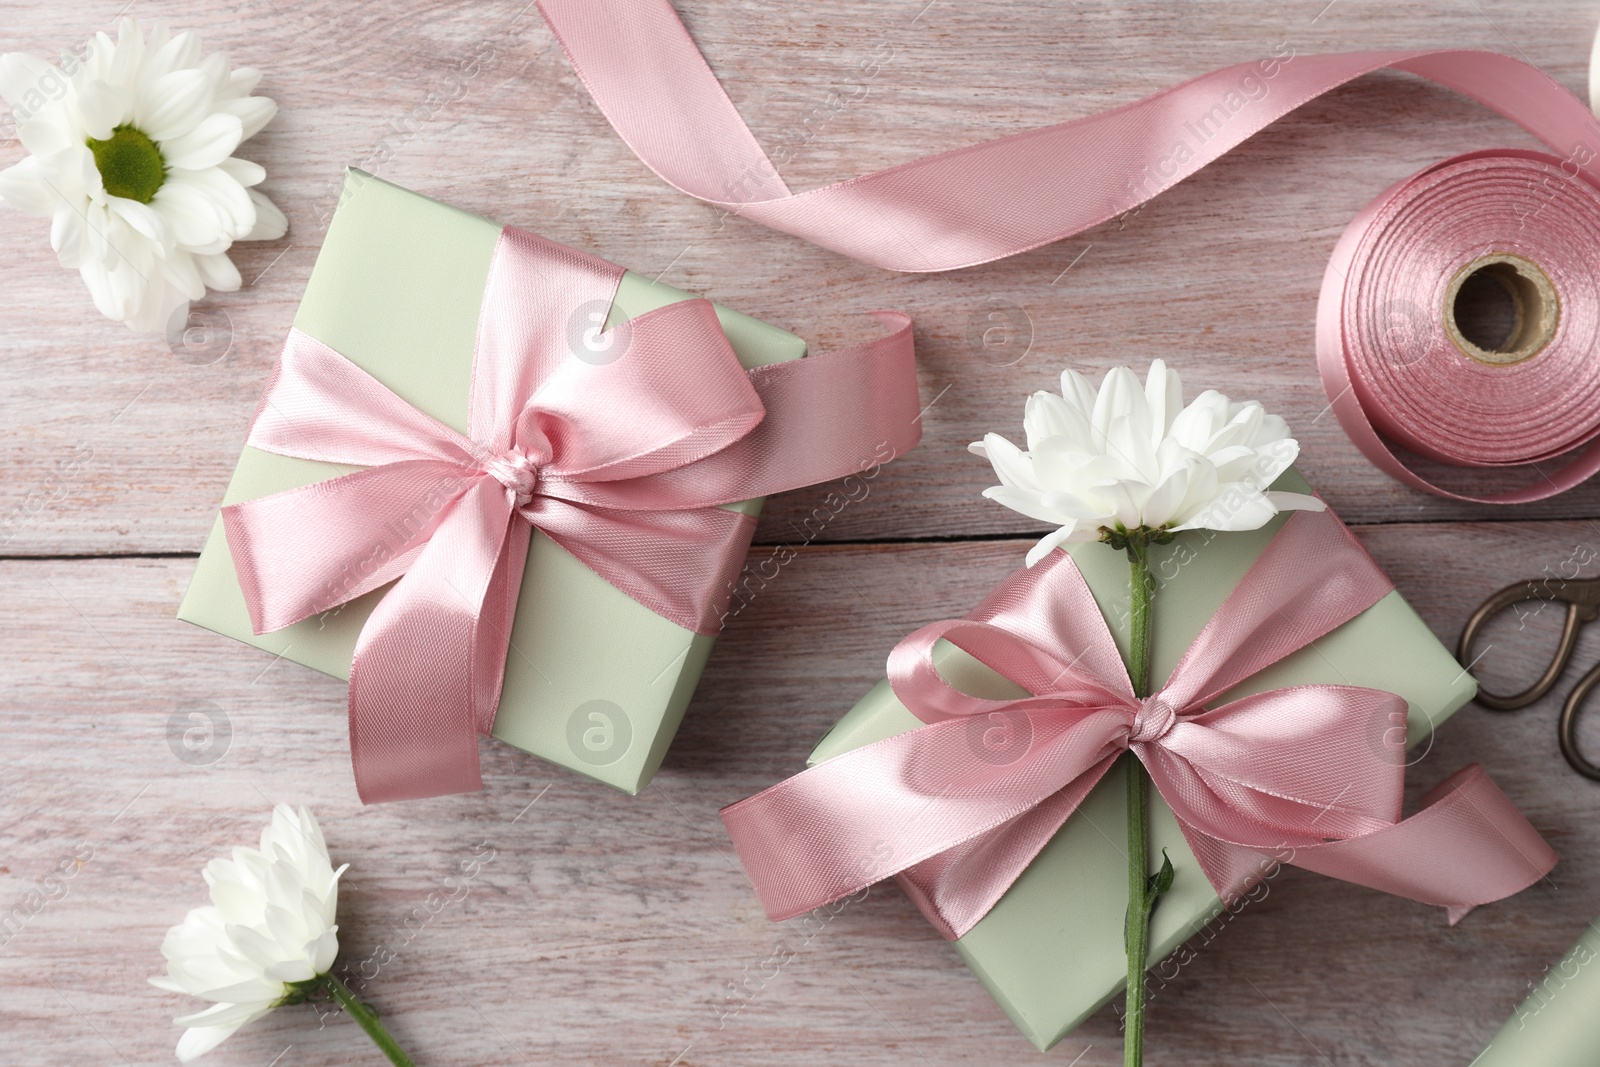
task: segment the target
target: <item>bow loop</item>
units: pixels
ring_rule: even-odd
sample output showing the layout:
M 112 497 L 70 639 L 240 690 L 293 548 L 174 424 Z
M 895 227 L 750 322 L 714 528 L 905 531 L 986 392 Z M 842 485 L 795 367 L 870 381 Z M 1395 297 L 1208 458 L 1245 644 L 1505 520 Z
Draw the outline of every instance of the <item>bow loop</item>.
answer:
M 518 417 L 518 441 L 534 435 L 549 442 L 548 475 L 572 497 L 583 497 L 585 483 L 606 483 L 661 474 L 722 451 L 746 436 L 766 415 L 762 400 L 724 335 L 713 304 L 704 300 L 686 300 L 643 314 L 602 335 L 608 344 L 592 352 L 582 346 L 549 369 L 534 396 Z M 596 411 L 613 412 L 620 416 L 601 422 L 592 417 Z
M 893 650 L 888 661 L 888 676 L 898 698 L 922 720 L 931 723 L 945 718 L 1026 709 L 1031 713 L 1063 712 L 1119 706 L 1123 700 L 1113 687 L 1078 669 L 1075 663 L 996 624 L 967 620 L 950 620 L 920 628 Z M 938 644 L 942 641 L 962 650 L 989 670 L 985 672 L 967 667 L 953 680 L 943 672 Z

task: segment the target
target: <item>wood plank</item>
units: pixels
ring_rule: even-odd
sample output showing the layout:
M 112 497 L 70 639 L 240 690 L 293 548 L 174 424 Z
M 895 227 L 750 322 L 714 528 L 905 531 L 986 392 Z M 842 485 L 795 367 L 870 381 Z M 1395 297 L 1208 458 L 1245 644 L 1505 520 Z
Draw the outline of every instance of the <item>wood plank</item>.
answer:
M 463 7 L 435 2 L 405 7 L 196 4 L 183 20 L 242 63 L 260 65 L 282 112 L 245 152 L 268 167 L 267 189 L 292 219 L 288 238 L 236 249 L 245 288 L 199 307 L 214 329 L 178 352 L 96 317 L 79 281 L 53 264 L 43 221 L 0 210 L 0 307 L 0 555 L 191 552 L 203 541 L 265 378 L 314 260 L 340 167 L 354 163 L 414 189 L 539 231 L 792 328 L 825 348 L 871 332 L 867 309 L 900 306 L 916 316 L 926 414 L 924 445 L 884 474 L 870 501 L 830 519 L 819 541 L 991 535 L 1029 529 L 1027 522 L 976 500 L 990 476 L 963 447 L 987 430 L 1016 431 L 1024 395 L 1051 386 L 1063 365 L 1093 372 L 1162 355 L 1183 369 L 1192 385 L 1261 398 L 1291 421 L 1305 446 L 1304 472 L 1352 522 L 1499 516 L 1399 488 L 1361 459 L 1330 416 L 1311 361 L 1314 303 L 1327 252 L 1350 216 L 1391 181 L 1459 150 L 1532 141 L 1478 104 L 1400 76 L 1377 75 L 1310 105 L 1126 221 L 984 268 L 927 277 L 889 275 L 711 210 L 665 187 L 624 148 L 584 95 L 541 21 L 519 0 Z M 1476 6 L 1231 2 L 1140 9 L 1098 0 L 1066 5 L 1022 2 L 976 7 L 898 0 L 865 11 L 855 0 L 817 0 L 802 13 L 776 0 L 739 4 L 694 0 L 683 13 L 745 115 L 798 190 L 1007 132 L 1095 112 L 1288 42 L 1298 53 L 1391 46 L 1490 47 L 1524 55 L 1581 93 L 1594 15 L 1581 0 Z M 123 5 L 95 2 L 72 11 L 6 3 L 7 46 L 50 55 L 112 18 Z M 763 542 L 790 541 L 827 492 L 819 487 L 774 499 L 759 535 Z M 1600 486 L 1518 510 L 1518 518 L 1600 515 Z M 988 349 L 969 338 L 999 301 L 1019 327 L 1009 347 Z M 15 139 L 0 148 L 0 165 L 22 157 Z
M 147 986 L 163 930 L 203 898 L 199 866 L 257 833 L 271 799 L 307 803 L 320 815 L 336 859 L 352 863 L 339 918 L 346 959 L 364 960 L 383 943 L 399 954 L 372 982 L 369 994 L 421 1062 L 447 1064 L 837 1065 L 1120 1063 L 1116 1016 L 1107 1008 L 1048 1056 L 1037 1055 L 899 892 L 886 885 L 815 932 L 765 921 L 731 855 L 716 809 L 799 769 L 811 743 L 882 673 L 884 655 L 905 630 L 966 609 L 1020 560 L 1017 540 L 926 545 L 817 546 L 802 551 L 725 634 L 662 775 L 638 798 L 625 797 L 500 746 L 486 745 L 484 794 L 362 809 L 348 779 L 341 684 L 177 622 L 172 615 L 193 563 L 186 559 L 0 561 L 5 755 L 0 771 L 0 909 L 11 910 L 83 842 L 94 855 L 0 950 L 0 1017 L 8 1063 L 168 1063 L 182 1000 Z M 1293 870 L 1206 945 L 1152 1003 L 1149 1062 L 1388 1065 L 1464 1064 L 1600 906 L 1599 788 L 1568 772 L 1555 750 L 1553 698 L 1517 715 L 1463 709 L 1412 771 L 1413 793 L 1473 759 L 1483 762 L 1564 856 L 1551 881 L 1447 928 L 1437 911 Z M 1597 528 L 1588 522 L 1396 524 L 1359 533 L 1433 629 L 1450 643 L 1471 606 L 1514 576 L 1596 570 Z M 303 1066 L 372 1061 L 363 1036 L 342 1019 L 319 1031 L 311 1008 L 285 1009 L 237 1034 L 206 1062 Z M 1537 673 L 1533 636 L 1553 637 L 1554 612 L 1540 612 L 1523 631 L 1501 626 L 1480 670 L 1499 684 Z M 170 746 L 200 708 L 227 716 L 232 740 L 211 764 L 181 761 Z M 1600 631 L 1585 635 L 1579 663 L 1600 658 Z M 457 864 L 477 858 L 482 869 L 464 881 Z M 429 892 L 459 899 L 428 909 Z

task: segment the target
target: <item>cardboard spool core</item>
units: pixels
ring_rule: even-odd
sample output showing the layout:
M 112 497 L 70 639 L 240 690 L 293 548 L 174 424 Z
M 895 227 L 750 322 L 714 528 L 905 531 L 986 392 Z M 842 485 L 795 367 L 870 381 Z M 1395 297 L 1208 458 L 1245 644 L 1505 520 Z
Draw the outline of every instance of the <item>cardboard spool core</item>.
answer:
M 1515 364 L 1537 355 L 1555 335 L 1560 318 L 1560 301 L 1554 286 L 1539 266 L 1528 259 L 1509 253 L 1492 253 L 1475 259 L 1460 269 L 1450 281 L 1443 299 L 1443 321 L 1447 334 L 1463 354 L 1482 363 L 1493 365 Z M 1458 317 L 1464 287 L 1470 297 L 1484 294 L 1484 284 L 1495 286 L 1509 298 L 1512 323 L 1502 339 L 1489 342 L 1480 334 L 1477 340 L 1469 339 Z M 1479 333 L 1476 321 L 1470 328 Z

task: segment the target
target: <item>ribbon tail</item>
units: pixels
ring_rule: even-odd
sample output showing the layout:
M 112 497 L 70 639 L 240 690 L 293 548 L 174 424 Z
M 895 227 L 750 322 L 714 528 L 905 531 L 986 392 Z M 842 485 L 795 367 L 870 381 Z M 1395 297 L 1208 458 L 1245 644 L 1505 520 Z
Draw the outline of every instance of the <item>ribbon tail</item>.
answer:
M 686 194 L 712 202 L 783 198 L 790 192 L 723 89 L 669 3 L 630 3 L 625 11 L 580 0 L 540 0 L 540 10 L 591 96 L 622 139 L 664 180 Z M 737 180 L 718 181 L 725 174 L 737 175 Z
M 1116 762 L 1117 756 L 1111 755 L 1016 819 L 902 871 L 896 879 L 915 905 L 946 939 L 955 940 L 966 934 L 997 903 Z
M 473 638 L 473 685 L 474 721 L 477 732 L 487 737 L 492 731 L 503 687 L 506 661 L 511 647 L 510 637 L 514 623 L 533 527 L 515 518 L 510 522 L 506 538 L 486 593 Z
M 537 497 L 523 512 L 535 526 L 613 586 L 657 614 L 695 633 L 714 634 L 720 631 L 756 522 L 749 515 L 718 508 L 648 512 L 581 506 L 550 497 Z
M 1120 709 L 1092 709 L 1066 724 L 1057 716 L 1029 717 L 1029 745 L 1014 759 L 1002 762 L 981 741 L 986 722 L 949 718 L 840 755 L 722 810 L 722 818 L 768 917 L 785 920 L 856 892 L 1020 818 L 1116 754 L 1118 736 L 1126 733 L 1126 716 Z M 1019 872 L 1059 825 L 1050 813 L 997 840 L 993 849 L 974 846 L 973 855 L 1005 859 L 1001 869 Z M 950 886 L 958 892 L 989 896 L 991 888 L 976 888 L 984 873 L 977 867 L 952 863 Z M 954 921 L 935 919 L 946 930 L 962 925 L 976 912 L 975 899 L 946 899 L 940 895 L 935 915 L 947 908 Z M 1024 838 L 1023 828 L 1036 832 L 1038 839 Z
M 911 319 L 899 312 L 883 311 L 873 313 L 890 333 L 864 344 L 752 369 L 748 375 L 765 411 L 765 418 L 739 440 L 694 462 L 637 479 L 589 482 L 573 488 L 584 503 L 623 509 L 681 509 L 737 502 L 871 471 L 915 447 L 921 436 L 921 424 Z
M 1455 773 L 1424 796 L 1422 811 L 1385 829 L 1337 841 L 1288 847 L 1272 858 L 1342 880 L 1447 909 L 1447 919 L 1452 925 L 1474 907 L 1509 897 L 1545 877 L 1559 857 L 1480 765 L 1472 764 Z M 1208 877 L 1223 895 L 1237 895 L 1238 885 L 1224 886 L 1229 875 L 1202 860 Z M 1239 861 L 1238 845 L 1213 851 L 1199 844 L 1214 860 Z M 1185 826 L 1192 843 L 1206 835 Z
M 363 629 L 352 661 L 348 702 L 351 756 L 358 791 L 365 804 L 481 790 L 477 739 L 486 684 L 480 680 L 496 658 L 503 667 L 508 630 L 482 624 L 487 608 L 507 615 L 514 607 L 515 587 L 493 588 L 495 581 L 508 582 L 515 568 L 500 561 L 512 546 L 510 505 L 501 486 L 484 478 L 467 492 L 438 528 L 405 577 L 379 602 Z M 486 653 L 480 646 L 486 642 L 500 646 Z
M 1259 883 L 1274 875 L 1279 865 L 1290 861 L 1290 849 L 1264 850 L 1231 843 L 1208 835 L 1179 817 L 1178 824 L 1202 871 L 1225 905 L 1231 906 Z
M 411 566 L 448 511 L 478 475 L 460 466 L 433 459 L 392 463 L 222 508 L 222 520 L 233 564 L 256 634 L 271 632 L 342 604 L 399 578 Z

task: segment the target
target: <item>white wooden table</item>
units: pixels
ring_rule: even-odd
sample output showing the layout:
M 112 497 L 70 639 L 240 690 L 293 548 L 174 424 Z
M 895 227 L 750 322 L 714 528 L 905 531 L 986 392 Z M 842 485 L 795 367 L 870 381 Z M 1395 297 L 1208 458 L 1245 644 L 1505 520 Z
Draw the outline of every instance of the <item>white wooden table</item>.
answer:
M 1303 445 L 1303 468 L 1447 644 L 1488 592 L 1600 552 L 1600 482 L 1515 510 L 1453 504 L 1398 488 L 1364 462 L 1327 412 L 1311 357 L 1314 302 L 1328 251 L 1352 213 L 1392 181 L 1451 153 L 1532 140 L 1474 103 L 1403 76 L 1375 75 L 1311 104 L 1124 222 L 999 263 L 946 276 L 892 276 L 715 212 L 664 187 L 615 139 L 525 0 L 476 4 L 202 3 L 189 12 L 133 2 L 134 15 L 171 18 L 265 74 L 281 115 L 247 147 L 292 223 L 285 240 L 235 248 L 246 287 L 203 304 L 214 339 L 177 350 L 98 318 L 77 278 L 55 266 L 41 221 L 0 209 L 0 831 L 0 913 L 27 913 L 0 942 L 0 1063 L 168 1064 L 177 1035 L 169 1017 L 195 1005 L 146 985 L 163 931 L 202 899 L 201 864 L 256 835 L 273 800 L 310 804 L 349 872 L 339 918 L 346 959 L 396 949 L 370 994 L 419 1063 L 713 1065 L 1120 1064 L 1118 1022 L 1108 1007 L 1048 1055 L 1035 1053 L 900 892 L 885 885 L 813 937 L 766 921 L 732 858 L 716 809 L 799 769 L 812 742 L 877 678 L 900 631 L 966 610 L 1022 557 L 1031 526 L 977 497 L 990 475 L 964 447 L 988 429 L 1017 433 L 1022 398 L 1070 365 L 1089 372 L 1164 356 L 1199 387 L 1258 397 L 1288 418 Z M 597 253 L 835 346 L 870 334 L 869 308 L 901 307 L 916 317 L 926 439 L 830 525 L 724 635 L 662 774 L 632 799 L 498 745 L 484 746 L 484 794 L 363 809 L 348 776 L 343 684 L 179 623 L 173 615 L 321 240 L 341 168 L 348 165 Z M 1486 47 L 1523 55 L 1581 93 L 1596 8 L 1573 0 L 1380 4 L 1360 1 L 1156 3 L 692 0 L 679 8 L 736 102 L 797 190 L 1014 130 L 1094 112 L 1288 42 L 1298 53 L 1380 47 Z M 1412 772 L 1413 794 L 1466 762 L 1482 761 L 1564 856 L 1551 880 L 1448 929 L 1436 910 L 1291 870 L 1153 1001 L 1151 1064 L 1464 1065 L 1600 907 L 1599 790 L 1559 761 L 1552 699 L 1516 715 L 1464 709 Z M 378 1061 L 355 1027 L 286 1009 L 234 1036 L 208 1062 L 303 1067 Z M 0 47 L 52 55 L 113 20 L 122 0 L 61 5 L 0 3 Z M 1502 626 L 1477 671 L 1501 689 L 1536 674 L 1558 618 L 1548 610 L 1520 633 Z M 824 488 L 773 499 L 757 541 L 789 542 Z M 178 757 L 173 730 L 199 708 L 229 727 L 206 761 Z M 996 309 L 1011 317 L 1010 344 L 986 347 L 972 337 Z M 64 860 L 77 873 L 38 908 L 30 895 Z M 480 70 L 456 91 L 450 74 L 475 55 Z M 783 943 L 795 954 L 772 978 L 768 957 Z M 463 884 L 459 863 L 493 856 Z M 456 897 L 430 913 L 430 892 Z

